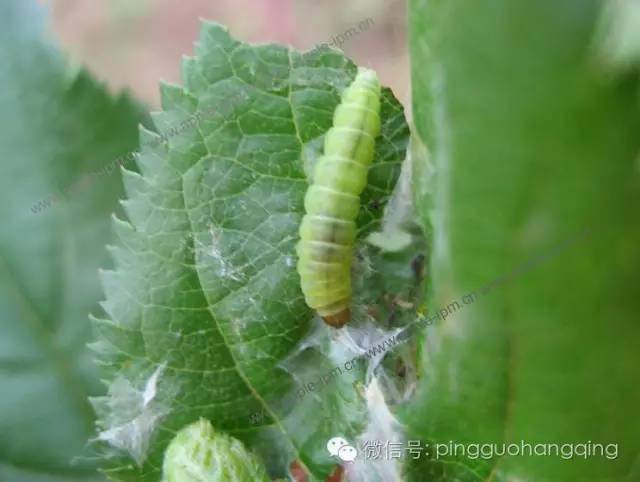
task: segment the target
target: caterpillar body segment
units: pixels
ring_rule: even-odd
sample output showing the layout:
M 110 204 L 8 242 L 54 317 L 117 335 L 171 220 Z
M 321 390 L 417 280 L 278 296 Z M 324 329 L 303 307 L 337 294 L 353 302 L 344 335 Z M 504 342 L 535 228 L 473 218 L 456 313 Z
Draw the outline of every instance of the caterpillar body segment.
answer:
M 312 184 L 308 189 L 304 200 L 305 212 L 299 231 L 300 240 L 297 246 L 298 261 L 297 268 L 306 302 L 330 325 L 338 328 L 350 321 L 351 283 L 350 271 L 357 229 L 355 221 L 360 207 L 360 196 L 367 183 L 368 168 L 373 160 L 375 149 L 375 140 L 380 132 L 380 85 L 375 71 L 361 68 L 353 82 L 343 92 L 341 101 L 334 113 L 332 126 L 325 135 L 324 152 L 315 165 Z

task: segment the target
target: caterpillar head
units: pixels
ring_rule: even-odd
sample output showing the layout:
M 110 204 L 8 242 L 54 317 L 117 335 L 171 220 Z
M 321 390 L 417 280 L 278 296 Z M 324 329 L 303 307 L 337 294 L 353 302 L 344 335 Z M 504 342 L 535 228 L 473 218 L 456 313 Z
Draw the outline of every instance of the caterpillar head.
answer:
M 351 309 L 347 308 L 337 313 L 332 315 L 322 316 L 325 323 L 335 328 L 341 328 L 351 320 Z

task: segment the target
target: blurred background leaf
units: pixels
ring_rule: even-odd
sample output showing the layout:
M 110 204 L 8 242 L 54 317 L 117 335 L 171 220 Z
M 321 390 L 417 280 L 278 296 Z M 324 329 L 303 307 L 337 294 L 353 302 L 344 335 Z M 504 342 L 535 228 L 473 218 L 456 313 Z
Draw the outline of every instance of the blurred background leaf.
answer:
M 44 32 L 45 13 L 32 1 L 4 0 L 0 4 L 0 218 L 3 224 L 0 239 L 0 479 L 14 481 L 75 481 L 95 478 L 94 462 L 87 457 L 88 441 L 94 430 L 94 416 L 86 396 L 101 393 L 96 371 L 86 347 L 91 332 L 87 314 L 96 307 L 101 295 L 96 270 L 107 262 L 105 246 L 110 237 L 110 213 L 117 209 L 122 190 L 119 173 L 87 174 L 99 171 L 120 155 L 136 147 L 140 108 L 125 96 L 113 98 L 85 72 L 72 75 Z
M 527 442 L 532 443 L 618 443 L 620 453 L 614 461 L 601 456 L 564 460 L 559 457 L 496 457 L 485 461 L 463 456 L 424 460 L 409 468 L 409 481 L 535 480 L 539 481 L 639 481 L 640 386 L 637 381 L 640 364 L 639 284 L 637 280 L 640 257 L 638 210 L 640 203 L 640 117 L 637 70 L 620 77 L 605 75 L 593 52 L 593 39 L 601 2 L 564 0 L 469 2 L 465 0 L 412 0 L 411 5 L 411 45 L 414 106 L 419 177 L 416 181 L 424 225 L 433 225 L 429 309 L 440 307 L 516 268 L 518 264 L 557 245 L 587 228 L 590 234 L 550 259 L 426 331 L 423 347 L 423 377 L 417 398 L 403 418 L 409 425 L 408 437 L 443 443 Z M 423 183 L 433 165 L 437 182 Z

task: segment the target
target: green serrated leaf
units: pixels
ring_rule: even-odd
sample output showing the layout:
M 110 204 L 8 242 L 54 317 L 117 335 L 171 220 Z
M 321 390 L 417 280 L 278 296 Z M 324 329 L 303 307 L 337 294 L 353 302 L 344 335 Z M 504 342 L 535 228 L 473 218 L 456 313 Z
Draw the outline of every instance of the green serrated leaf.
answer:
M 429 197 L 419 196 L 424 224 L 433 226 L 430 279 L 433 290 L 427 311 L 434 311 L 483 286 L 588 228 L 588 235 L 426 331 L 422 382 L 418 397 L 403 418 L 408 425 L 408 438 L 431 444 L 430 454 L 408 468 L 408 481 L 638 481 L 640 386 L 635 382 L 640 364 L 637 267 L 640 261 L 637 207 L 640 203 L 638 156 L 640 149 L 640 116 L 636 102 L 637 77 L 611 80 L 594 61 L 593 39 L 601 2 L 562 0 L 529 2 L 444 0 L 412 1 L 411 43 L 416 130 L 431 154 L 414 157 L 425 174 L 433 161 L 436 179 Z M 461 453 L 435 456 L 434 443 L 450 443 L 617 444 L 617 454 L 574 455 L 571 461 L 557 455 L 474 456 Z
M 102 392 L 86 343 L 91 335 L 86 313 L 96 307 L 101 293 L 96 269 L 107 260 L 104 244 L 110 234 L 109 213 L 118 207 L 117 200 L 122 190 L 119 177 L 104 175 L 86 177 L 136 145 L 136 125 L 140 118 L 138 108 L 125 97 L 114 99 L 84 71 L 69 80 L 65 64 L 54 49 L 43 40 L 43 13 L 32 1 L 7 0 L 0 3 L 0 157 L 2 165 L 0 215 L 3 225 L 0 235 L 0 457 L 2 480 L 77 480 L 94 479 L 96 462 L 87 458 L 87 443 L 94 430 L 94 415 L 86 396 Z
M 354 78 L 357 67 L 336 50 L 318 49 L 305 54 L 277 45 L 253 46 L 234 40 L 222 26 L 204 22 L 194 57 L 183 61 L 184 87 L 162 85 L 163 110 L 152 116 L 161 133 L 196 116 L 196 128 L 179 130 L 165 142 L 147 131 L 141 131 L 143 149 L 138 161 L 142 175 L 126 172 L 124 177 L 128 198 L 123 204 L 130 221 L 114 222 L 121 241 L 113 251 L 118 270 L 103 272 L 106 300 L 103 305 L 108 316 L 94 321 L 100 338 L 95 347 L 108 374 L 109 396 L 95 401 L 101 416 L 99 439 L 105 441 L 107 474 L 115 480 L 158 481 L 164 449 L 176 430 L 203 417 L 211 421 L 215 429 L 232 435 L 262 454 L 273 476 L 285 476 L 290 463 L 296 458 L 314 477 L 324 478 L 334 466 L 324 446 L 332 428 L 351 425 L 344 413 L 354 395 L 328 394 L 305 422 L 299 416 L 291 374 L 281 366 L 308 333 L 313 315 L 304 303 L 295 266 L 295 244 L 308 182 L 305 173 L 305 153 L 328 129 L 341 92 Z M 399 174 L 408 134 L 402 108 L 388 89 L 384 89 L 381 115 L 383 126 L 358 222 L 361 237 L 379 225 L 380 215 Z

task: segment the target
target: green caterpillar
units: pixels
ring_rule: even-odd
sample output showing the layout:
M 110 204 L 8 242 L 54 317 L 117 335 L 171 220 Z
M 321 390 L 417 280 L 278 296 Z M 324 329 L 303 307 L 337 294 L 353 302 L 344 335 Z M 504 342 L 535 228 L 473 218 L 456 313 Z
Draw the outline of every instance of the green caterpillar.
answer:
M 312 184 L 307 190 L 304 203 L 306 213 L 299 228 L 300 240 L 297 246 L 298 261 L 297 268 L 301 281 L 301 286 L 307 305 L 317 311 L 327 324 L 337 328 L 341 327 L 351 319 L 351 265 L 356 232 L 355 222 L 360 206 L 360 195 L 367 183 L 368 168 L 374 158 L 375 138 L 380 134 L 380 98 L 381 88 L 375 71 L 360 68 L 354 81 L 343 92 L 341 102 L 334 111 L 333 124 L 325 136 L 324 154 L 315 165 Z

